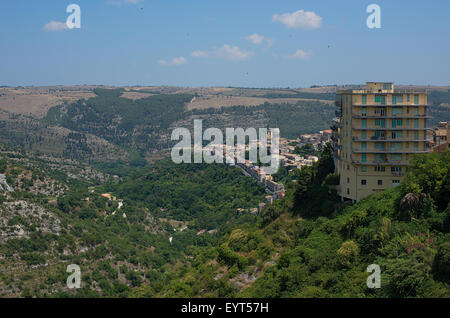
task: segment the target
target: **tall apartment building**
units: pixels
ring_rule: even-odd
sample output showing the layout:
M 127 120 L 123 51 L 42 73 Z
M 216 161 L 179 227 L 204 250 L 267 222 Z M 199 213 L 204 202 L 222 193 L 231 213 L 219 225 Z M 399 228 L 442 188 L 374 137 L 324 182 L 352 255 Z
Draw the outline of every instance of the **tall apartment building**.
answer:
M 413 154 L 430 152 L 431 149 L 427 135 L 427 121 L 430 117 L 427 111 L 427 94 L 425 90 L 394 89 L 394 83 L 382 83 L 368 82 L 365 89 L 338 90 L 336 104 L 340 108 L 336 113 L 337 117 L 334 121 L 332 142 L 335 153 L 335 164 L 337 172 L 340 176 L 339 194 L 344 199 L 348 199 L 355 202 L 376 192 L 399 185 L 405 174 L 409 160 Z

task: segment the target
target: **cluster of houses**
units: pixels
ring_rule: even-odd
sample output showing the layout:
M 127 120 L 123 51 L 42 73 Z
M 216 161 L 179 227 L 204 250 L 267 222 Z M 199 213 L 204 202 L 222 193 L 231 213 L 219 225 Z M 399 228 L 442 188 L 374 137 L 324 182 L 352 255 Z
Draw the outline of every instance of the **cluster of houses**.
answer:
M 332 132 L 331 128 L 326 130 L 321 131 L 318 133 L 301 135 L 298 141 L 299 145 L 299 146 L 303 146 L 307 144 L 312 144 L 316 150 L 321 150 L 325 145 L 325 144 L 331 140 Z
M 307 144 L 311 144 L 315 150 L 320 150 L 324 147 L 326 143 L 330 141 L 332 132 L 331 130 L 325 130 L 315 134 L 301 135 L 299 139 L 292 140 L 285 138 L 280 138 L 279 144 L 280 152 L 278 156 L 280 167 L 284 167 L 291 171 L 295 168 L 299 169 L 305 166 L 310 166 L 314 164 L 314 162 L 318 161 L 318 157 L 311 155 L 306 155 L 302 156 L 294 153 L 296 147 L 300 147 Z M 285 196 L 285 187 L 283 184 L 275 182 L 272 175 L 265 173 L 265 171 L 248 160 L 244 160 L 243 162 L 235 162 L 236 166 L 240 167 L 246 175 L 252 177 L 256 180 L 264 185 L 268 194 L 265 198 L 268 204 Z M 243 213 L 258 214 L 265 207 L 266 203 L 260 203 L 257 208 L 247 209 L 238 209 L 236 213 L 239 214 Z M 259 147 L 258 141 L 245 146 L 245 151 L 248 152 L 253 147 Z M 268 136 L 268 142 L 267 147 L 270 147 L 270 136 Z
M 433 130 L 433 152 L 439 153 L 445 151 L 446 149 L 450 149 L 450 122 L 440 122 L 438 126 Z
M 301 135 L 298 139 L 292 140 L 284 138 L 280 138 L 280 165 L 283 167 L 300 169 L 304 166 L 311 166 L 314 162 L 318 161 L 318 157 L 311 155 L 299 155 L 294 153 L 297 147 L 302 147 L 309 144 L 313 146 L 316 151 L 321 151 L 328 141 L 329 142 L 331 141 L 332 130 L 325 130 L 318 133 Z

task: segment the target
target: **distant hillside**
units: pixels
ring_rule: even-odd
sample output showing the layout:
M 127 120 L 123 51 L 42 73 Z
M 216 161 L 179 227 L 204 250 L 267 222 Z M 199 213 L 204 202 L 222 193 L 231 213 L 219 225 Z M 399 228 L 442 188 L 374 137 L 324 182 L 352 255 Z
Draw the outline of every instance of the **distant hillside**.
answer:
M 193 95 L 183 94 L 177 94 L 155 95 L 140 99 L 133 100 L 121 97 L 123 90 L 95 89 L 96 97 L 54 107 L 47 112 L 46 120 L 49 125 L 58 125 L 79 133 L 97 136 L 119 146 L 144 152 L 160 149 L 168 148 L 172 143 L 170 139 L 171 130 L 177 127 L 192 128 L 194 118 L 204 119 L 204 128 L 213 127 L 224 129 L 228 127 L 275 127 L 280 128 L 283 137 L 296 138 L 302 133 L 309 133 L 328 128 L 334 113 L 334 106 L 316 101 L 306 101 L 300 100 L 294 103 L 276 104 L 263 103 L 263 105 L 250 107 L 237 106 L 186 111 L 185 105 L 192 100 Z
M 89 87 L 6 88 L 0 89 L 0 141 L 20 146 L 28 150 L 44 152 L 63 157 L 92 162 L 112 162 L 116 160 L 132 160 L 166 155 L 173 143 L 170 139 L 171 131 L 178 126 L 192 129 L 194 119 L 204 119 L 203 128 L 216 127 L 222 129 L 229 127 L 255 128 L 264 127 L 280 128 L 282 137 L 297 138 L 300 134 L 317 132 L 328 128 L 336 110 L 333 104 L 335 93 L 330 89 L 315 88 L 305 89 L 198 88 L 156 87 L 142 87 L 110 88 L 93 86 Z M 443 88 L 435 89 L 431 87 L 429 95 L 431 119 L 431 126 L 441 121 L 450 121 L 450 93 Z M 51 100 L 52 103 L 43 104 L 42 100 Z M 20 104 L 15 107 L 15 101 Z

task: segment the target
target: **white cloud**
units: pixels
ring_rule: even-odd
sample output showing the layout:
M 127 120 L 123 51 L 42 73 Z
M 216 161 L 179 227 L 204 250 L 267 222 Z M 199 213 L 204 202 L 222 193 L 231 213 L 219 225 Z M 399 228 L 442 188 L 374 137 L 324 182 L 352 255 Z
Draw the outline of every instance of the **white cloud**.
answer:
M 305 60 L 309 59 L 312 55 L 312 52 L 310 51 L 305 51 L 301 49 L 299 49 L 292 55 L 288 56 L 288 58 L 293 59 Z
M 314 12 L 310 11 L 299 10 L 292 13 L 287 13 L 279 15 L 275 13 L 272 18 L 273 22 L 280 22 L 289 28 L 310 29 L 315 29 L 320 27 L 323 19 Z
M 250 54 L 250 52 L 242 50 L 238 47 L 236 46 L 232 47 L 226 44 L 224 46 L 216 50 L 217 56 L 225 59 L 238 61 L 239 60 L 244 60 L 248 58 Z
M 178 57 L 172 58 L 172 59 L 168 61 L 164 59 L 158 60 L 158 64 L 162 65 L 163 66 L 175 66 L 187 64 L 187 60 L 184 57 L 180 56 L 182 57 Z
M 247 59 L 251 54 L 251 52 L 240 49 L 238 46 L 231 46 L 226 44 L 221 47 L 215 48 L 210 51 L 192 51 L 191 56 L 202 58 L 206 58 L 210 57 L 229 60 L 232 61 L 241 61 Z
M 253 34 L 245 37 L 244 38 L 244 39 L 249 41 L 253 43 L 254 44 L 261 44 L 265 40 L 264 36 L 260 35 L 256 33 Z
M 256 45 L 259 45 L 265 42 L 266 42 L 268 46 L 272 46 L 274 42 L 272 39 L 268 38 L 256 33 L 243 37 L 243 39 L 247 40 Z
M 44 25 L 43 30 L 48 31 L 54 31 L 69 30 L 66 23 L 54 21 L 50 21 L 50 22 Z
M 197 51 L 193 51 L 191 54 L 191 56 L 196 57 L 207 57 L 209 56 L 208 52 L 199 50 Z

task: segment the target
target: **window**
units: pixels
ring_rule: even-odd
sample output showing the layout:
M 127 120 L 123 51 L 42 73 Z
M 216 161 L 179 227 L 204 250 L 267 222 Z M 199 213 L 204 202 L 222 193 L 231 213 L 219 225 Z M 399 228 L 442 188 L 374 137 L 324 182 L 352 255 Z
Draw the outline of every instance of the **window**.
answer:
M 402 104 L 403 102 L 403 95 L 395 95 L 391 98 L 393 99 L 393 104 L 397 104 L 396 103 Z M 394 102 L 395 100 L 395 103 Z
M 367 162 L 367 154 L 362 154 L 361 157 L 362 162 Z
M 366 107 L 363 107 L 362 110 L 362 116 L 366 116 L 367 115 L 367 111 Z
M 414 142 L 414 151 L 418 151 L 419 145 L 419 143 L 418 142 Z
M 367 146 L 366 142 L 362 142 L 361 145 L 362 151 L 366 151 L 367 150 Z
M 400 174 L 402 171 L 402 167 L 391 167 L 391 173 Z
M 376 95 L 375 98 L 375 103 L 379 103 L 383 105 L 384 105 L 386 100 L 386 96 Z
M 380 143 L 378 142 L 377 144 L 376 142 L 374 147 L 376 150 L 383 151 L 385 150 L 385 145 L 384 143 Z
M 409 104 L 410 100 L 410 95 L 408 93 L 407 97 L 407 101 Z
M 347 195 L 350 195 L 350 190 L 351 189 L 347 188 Z
M 402 138 L 402 131 L 392 131 L 391 136 L 392 139 L 397 139 Z
M 362 131 L 362 135 L 361 138 L 363 139 L 367 139 L 367 131 Z
M 398 115 L 402 114 L 403 108 L 401 107 L 393 107 L 392 110 L 392 115 Z
M 375 154 L 374 159 L 377 162 L 384 162 L 388 161 L 386 159 L 386 155 L 384 154 Z
M 361 125 L 362 123 L 362 128 L 367 128 L 367 120 L 366 119 L 362 119 Z
M 414 115 L 417 116 L 419 115 L 419 111 L 418 107 L 414 107 Z
M 402 125 L 402 119 L 393 119 L 392 122 L 392 128 L 401 127 Z
M 414 95 L 414 104 L 419 104 L 419 95 Z
M 383 83 L 383 90 L 391 90 L 392 88 L 392 83 Z
M 362 95 L 362 104 L 365 104 L 363 105 L 367 104 L 367 95 Z
M 362 166 L 361 168 L 361 172 L 367 172 L 367 167 L 366 166 Z
M 394 142 L 396 143 L 392 143 L 391 146 L 391 151 L 397 151 L 402 149 L 402 143 L 400 142 Z
M 398 187 L 396 186 L 400 185 L 400 180 L 392 180 L 392 187 Z
M 385 172 L 385 167 L 379 166 L 375 166 L 377 167 L 374 167 L 375 172 Z
M 385 136 L 385 132 L 383 131 L 375 131 L 375 138 L 376 136 L 375 140 L 376 139 L 379 137 L 384 138 Z
M 402 154 L 392 154 L 391 156 L 391 160 L 394 161 L 401 161 L 402 159 Z
M 385 124 L 386 120 L 385 122 L 385 119 L 375 119 L 375 126 L 378 126 L 382 128 L 385 128 L 386 125 Z
M 350 179 L 351 178 L 347 177 L 347 183 L 350 183 Z
M 414 119 L 414 128 L 419 128 L 419 120 L 418 119 Z
M 418 140 L 419 138 L 419 133 L 420 132 L 416 131 L 414 133 L 414 140 Z
M 382 180 L 378 180 L 378 184 L 380 187 L 383 183 L 383 181 Z
M 361 185 L 366 185 L 367 183 L 367 181 L 363 179 L 362 181 L 361 179 Z

